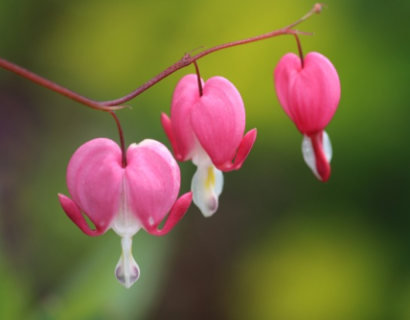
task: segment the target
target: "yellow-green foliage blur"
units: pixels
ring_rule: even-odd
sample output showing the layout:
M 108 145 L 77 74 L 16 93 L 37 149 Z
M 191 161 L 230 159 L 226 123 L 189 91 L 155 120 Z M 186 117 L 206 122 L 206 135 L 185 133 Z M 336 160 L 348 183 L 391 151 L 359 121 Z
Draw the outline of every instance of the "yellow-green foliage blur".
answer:
M 218 52 L 198 61 L 202 77 L 224 76 L 236 85 L 244 100 L 247 114 L 247 130 L 257 127 L 259 138 L 241 170 L 225 174 L 225 183 L 218 212 L 206 220 L 194 205 L 170 234 L 157 239 L 141 230 L 134 238 L 133 253 L 141 269 L 141 279 L 129 290 L 118 284 L 114 276 L 114 268 L 120 256 L 120 238 L 111 231 L 98 238 L 87 237 L 66 217 L 58 202 L 57 192 L 68 194 L 65 177 L 69 159 L 78 147 L 93 138 L 104 137 L 119 141 L 115 123 L 108 114 L 90 109 L 0 68 L 0 320 L 108 320 L 112 319 L 171 320 L 410 320 L 410 314 L 410 71 L 410 1 L 329 0 L 323 12 L 300 25 L 298 29 L 315 35 L 300 37 L 304 52 L 317 51 L 328 57 L 337 69 L 341 80 L 342 96 L 338 111 L 327 129 L 333 146 L 332 175 L 328 184 L 318 182 L 303 161 L 301 153 L 302 136 L 280 107 L 273 88 L 272 72 L 280 57 L 288 52 L 298 52 L 293 36 L 283 36 Z M 139 0 L 0 0 L 0 56 L 90 98 L 102 101 L 115 99 L 127 94 L 193 50 L 253 36 L 284 27 L 303 16 L 315 3 L 304 0 L 206 0 L 143 1 Z M 132 108 L 119 111 L 127 145 L 148 138 L 159 140 L 170 147 L 159 121 L 161 112 L 168 113 L 173 89 L 183 75 L 194 72 L 190 66 L 177 72 L 126 104 Z M 181 194 L 189 191 L 194 165 L 181 162 L 182 183 Z

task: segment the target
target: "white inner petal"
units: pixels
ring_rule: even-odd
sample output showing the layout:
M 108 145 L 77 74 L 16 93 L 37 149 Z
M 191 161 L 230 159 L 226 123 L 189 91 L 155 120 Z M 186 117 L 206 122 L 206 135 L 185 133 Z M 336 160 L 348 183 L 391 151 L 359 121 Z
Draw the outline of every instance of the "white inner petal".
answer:
M 315 156 L 311 139 L 310 137 L 304 135 L 303 141 L 302 144 L 302 151 L 305 162 L 319 180 L 321 179 L 317 171 L 316 164 Z M 327 161 L 330 163 L 332 156 L 332 148 L 330 140 L 328 135 L 324 130 L 322 140 L 323 150 Z
M 203 149 L 198 140 L 196 140 L 195 146 L 193 151 L 192 152 L 192 161 L 196 166 L 200 166 L 213 165 L 212 161 L 204 149 Z
M 325 156 L 329 164 L 332 158 L 333 152 L 331 142 L 329 137 L 326 131 L 323 131 L 323 142 L 322 142 L 324 150 Z
M 123 237 L 121 241 L 122 249 L 122 253 L 118 263 L 115 269 L 115 275 L 118 281 L 127 288 L 129 288 L 138 280 L 140 273 L 139 267 L 134 259 L 132 255 L 132 238 L 127 237 Z
M 130 209 L 127 197 L 128 192 L 127 191 L 127 183 L 123 179 L 121 194 L 120 202 L 117 215 L 113 220 L 111 226 L 114 231 L 121 237 L 131 237 L 137 233 L 141 227 L 137 219 L 135 218 Z
M 140 273 L 139 267 L 138 266 L 132 255 L 132 236 L 136 234 L 141 227 L 137 219 L 135 218 L 130 209 L 127 197 L 128 193 L 126 181 L 123 180 L 119 207 L 118 212 L 111 225 L 112 228 L 121 238 L 122 253 L 118 263 L 115 269 L 115 275 L 118 281 L 127 288 L 131 287 L 134 282 L 138 280 Z
M 223 175 L 221 171 L 217 169 L 211 164 L 207 164 L 203 165 L 199 165 L 193 177 L 191 187 L 193 194 L 193 201 L 197 206 L 205 217 L 210 217 L 217 211 L 218 207 L 218 198 L 222 191 L 223 187 Z

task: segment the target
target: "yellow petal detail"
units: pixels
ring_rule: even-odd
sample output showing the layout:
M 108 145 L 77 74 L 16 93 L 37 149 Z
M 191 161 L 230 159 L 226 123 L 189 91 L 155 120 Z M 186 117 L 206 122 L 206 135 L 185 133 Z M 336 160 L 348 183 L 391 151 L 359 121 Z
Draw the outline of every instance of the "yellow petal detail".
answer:
M 209 166 L 211 167 L 208 167 L 208 173 L 206 181 L 206 188 L 209 189 L 213 189 L 215 185 L 215 175 L 213 166 Z

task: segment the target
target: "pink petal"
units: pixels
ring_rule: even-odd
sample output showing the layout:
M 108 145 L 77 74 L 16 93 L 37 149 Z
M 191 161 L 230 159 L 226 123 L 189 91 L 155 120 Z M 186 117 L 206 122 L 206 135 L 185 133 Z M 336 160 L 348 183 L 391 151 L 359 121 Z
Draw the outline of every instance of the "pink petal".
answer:
M 165 113 L 161 113 L 161 123 L 166 134 L 172 146 L 175 157 L 178 161 L 184 161 L 184 159 L 178 150 L 178 144 L 174 136 L 171 120 Z
M 340 81 L 336 70 L 332 64 L 327 58 L 320 54 L 315 52 L 310 52 L 304 59 L 304 66 L 302 69 L 300 58 L 296 55 L 292 53 L 286 54 L 280 61 L 274 71 L 275 87 L 279 101 L 283 109 L 296 125 L 299 131 L 306 134 L 317 132 L 322 130 L 326 127 L 336 111 L 340 98 Z
M 67 171 L 67 182 L 68 188 L 73 200 L 78 206 L 90 219 L 95 225 L 97 230 L 104 231 L 108 229 L 111 222 L 118 210 L 121 190 L 121 184 L 124 169 L 121 166 L 121 151 L 116 143 L 108 139 L 99 138 L 89 141 L 80 147 L 73 155 L 69 163 Z M 65 209 L 69 208 L 68 212 L 74 212 L 71 206 L 66 205 Z
M 102 234 L 106 231 L 104 230 L 98 230 L 98 228 L 95 230 L 90 229 L 83 215 L 82 214 L 80 209 L 77 204 L 72 201 L 71 199 L 64 195 L 60 194 L 58 194 L 59 200 L 62 207 L 65 212 L 70 219 L 86 234 L 90 236 L 97 236 Z
M 244 136 L 240 144 L 233 164 L 232 163 L 228 163 L 224 166 L 218 167 L 219 170 L 227 172 L 228 171 L 234 170 L 238 170 L 242 167 L 243 163 L 246 159 L 251 150 L 256 139 L 257 134 L 257 130 L 256 129 L 252 129 Z
M 158 236 L 166 235 L 183 217 L 187 211 L 192 201 L 192 192 L 188 192 L 180 197 L 174 204 L 172 207 L 164 226 L 161 230 L 158 230 L 157 227 L 152 226 L 148 226 L 147 231 L 151 234 Z
M 164 145 L 154 140 L 144 140 L 139 145 L 134 144 L 129 147 L 127 153 L 128 166 L 125 168 L 126 190 L 130 209 L 134 215 L 140 222 L 144 229 L 149 230 L 157 227 L 170 210 L 174 203 L 179 192 L 180 184 L 180 170 L 175 160 L 172 155 Z
M 194 74 L 189 74 L 182 78 L 177 85 L 172 98 L 171 109 L 172 129 L 174 140 L 173 149 L 178 151 L 177 159 L 181 161 L 185 161 L 191 158 L 196 144 L 196 140 L 191 123 L 191 114 L 193 106 L 195 105 L 199 98 L 199 92 L 197 76 Z M 170 133 L 170 130 L 164 126 L 165 131 Z M 171 136 L 167 133 L 168 137 Z
M 229 166 L 229 164 L 234 158 L 244 133 L 245 125 L 245 111 L 242 99 L 238 91 L 233 84 L 226 79 L 221 77 L 214 77 L 206 81 L 203 91 L 203 95 L 197 102 L 192 111 L 191 121 L 195 133 L 200 143 L 209 156 L 216 167 L 220 167 Z

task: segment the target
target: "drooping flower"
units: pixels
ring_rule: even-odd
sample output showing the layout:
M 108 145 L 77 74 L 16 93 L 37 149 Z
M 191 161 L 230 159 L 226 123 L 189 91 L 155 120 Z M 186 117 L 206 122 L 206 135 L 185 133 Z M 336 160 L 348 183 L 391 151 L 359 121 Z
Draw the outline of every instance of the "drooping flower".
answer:
M 177 199 L 180 187 L 180 173 L 178 165 L 166 147 L 155 140 L 145 140 L 138 144 L 131 144 L 126 153 L 127 165 L 123 168 L 121 148 L 113 141 L 102 137 L 90 141 L 81 146 L 74 154 L 69 163 L 67 171 L 67 186 L 72 199 L 59 193 L 59 200 L 62 207 L 70 219 L 86 234 L 92 236 L 101 235 L 111 228 L 122 238 L 122 254 L 115 270 L 115 274 L 120 283 L 129 288 L 140 276 L 139 268 L 132 255 L 131 247 L 133 235 L 142 228 L 151 234 L 159 236 L 168 233 L 183 216 L 191 203 L 192 195 L 190 191 Z M 95 231 L 89 227 L 82 213 L 86 215 L 95 226 Z M 157 228 L 169 211 L 170 213 L 162 229 Z
M 332 118 L 338 106 L 340 98 L 340 81 L 336 70 L 330 61 L 324 56 L 315 52 L 311 52 L 301 61 L 300 57 L 292 53 L 286 54 L 279 62 L 274 71 L 274 82 L 279 102 L 286 113 L 295 124 L 297 128 L 304 136 L 302 147 L 303 156 L 306 162 L 318 179 L 325 182 L 330 178 L 330 162 L 332 155 L 332 148 L 328 135 L 324 130 Z
M 191 160 L 198 167 L 192 181 L 193 201 L 199 208 L 204 216 L 208 217 L 215 213 L 218 207 L 218 198 L 222 191 L 223 185 L 223 172 L 240 169 L 251 149 L 256 138 L 256 129 L 252 129 L 244 137 L 245 123 L 245 109 L 241 96 L 233 84 L 223 77 L 214 77 L 205 82 L 201 79 L 203 89 L 201 97 L 198 85 L 198 79 L 194 73 L 183 77 L 177 85 L 173 95 L 171 106 L 171 119 L 164 113 L 161 117 L 162 126 L 171 143 L 176 159 L 180 161 Z

